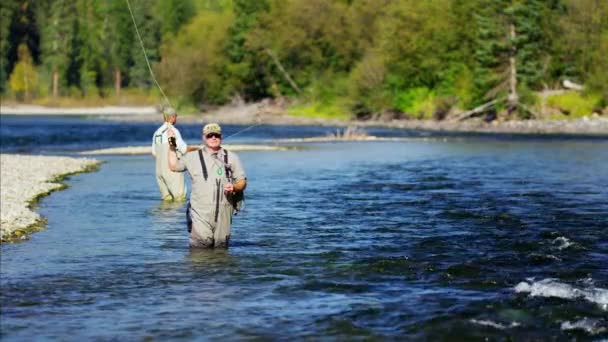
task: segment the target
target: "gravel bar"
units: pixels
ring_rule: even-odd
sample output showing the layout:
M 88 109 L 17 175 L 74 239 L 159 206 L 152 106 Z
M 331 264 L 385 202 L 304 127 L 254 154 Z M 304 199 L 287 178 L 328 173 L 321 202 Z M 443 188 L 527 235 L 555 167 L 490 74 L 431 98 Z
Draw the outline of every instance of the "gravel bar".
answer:
M 72 158 L 66 157 L 4 154 L 0 154 L 0 190 L 0 238 L 1 242 L 27 238 L 28 231 L 45 221 L 39 215 L 33 211 L 30 204 L 35 203 L 36 199 L 53 191 L 62 189 L 66 186 L 59 182 L 62 176 L 76 173 L 89 171 L 99 164 L 97 160 L 86 158 Z

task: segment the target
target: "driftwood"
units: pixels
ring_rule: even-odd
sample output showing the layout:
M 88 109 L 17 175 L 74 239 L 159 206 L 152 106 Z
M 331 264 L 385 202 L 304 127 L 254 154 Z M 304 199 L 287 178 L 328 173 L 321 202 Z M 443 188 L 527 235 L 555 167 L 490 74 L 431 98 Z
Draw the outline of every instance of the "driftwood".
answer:
M 488 110 L 491 106 L 504 100 L 504 98 L 499 98 L 501 99 L 495 99 L 481 105 L 469 111 L 461 113 L 454 118 L 455 119 L 459 121 L 462 121 L 469 118 L 474 115 L 483 113 Z

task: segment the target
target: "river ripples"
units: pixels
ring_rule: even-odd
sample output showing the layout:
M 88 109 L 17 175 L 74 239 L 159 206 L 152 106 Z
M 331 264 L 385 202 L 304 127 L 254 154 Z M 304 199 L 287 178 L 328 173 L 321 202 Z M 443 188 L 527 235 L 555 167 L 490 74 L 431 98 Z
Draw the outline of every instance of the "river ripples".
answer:
M 465 140 L 310 144 L 299 150 L 240 153 L 250 180 L 244 212 L 235 217 L 230 250 L 189 251 L 183 204 L 160 204 L 150 156 L 105 157 L 99 172 L 71 176 L 68 189 L 43 199 L 38 210 L 49 220 L 47 229 L 32 236 L 27 242 L 2 246 L 0 334 L 3 340 L 58 339 L 251 339 L 414 339 L 437 340 L 468 339 L 600 339 L 608 337 L 608 145 L 607 141 L 501 140 L 472 138 Z

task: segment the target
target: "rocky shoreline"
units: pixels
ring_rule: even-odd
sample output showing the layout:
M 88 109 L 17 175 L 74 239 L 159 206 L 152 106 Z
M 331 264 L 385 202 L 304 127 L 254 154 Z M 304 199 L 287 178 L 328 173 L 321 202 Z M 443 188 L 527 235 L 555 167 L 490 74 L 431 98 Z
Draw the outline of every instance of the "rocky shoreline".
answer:
M 333 120 L 286 115 L 284 105 L 270 104 L 266 101 L 256 103 L 227 105 L 209 109 L 204 112 L 196 114 L 180 114 L 178 123 L 195 123 L 218 122 L 222 124 L 257 125 L 307 125 L 349 127 L 382 127 L 440 132 L 481 133 L 516 134 L 558 134 L 608 136 L 608 116 L 605 109 L 603 115 L 593 114 L 578 119 L 560 120 L 517 120 L 501 121 L 497 120 L 489 122 L 476 118 L 461 121 L 449 118 L 441 121 L 423 120 Z M 94 116 L 106 120 L 125 122 L 161 122 L 163 118 L 154 106 L 134 107 L 63 108 L 51 108 L 36 106 L 19 105 L 11 107 L 5 106 L 0 107 L 0 113 L 4 115 L 87 115 Z
M 38 199 L 54 191 L 60 190 L 68 186 L 59 182 L 66 176 L 77 173 L 91 171 L 101 163 L 97 160 L 85 158 L 75 158 L 51 156 L 19 155 L 12 154 L 0 154 L 0 195 L 0 241 L 5 242 L 26 239 L 31 232 L 42 228 L 45 220 L 31 209 Z
M 330 120 L 286 115 L 283 109 L 261 104 L 244 104 L 242 105 L 228 105 L 209 110 L 200 114 L 188 114 L 179 116 L 178 122 L 195 123 L 218 122 L 222 124 L 257 125 L 305 125 L 351 127 L 382 127 L 439 132 L 505 134 L 556 134 L 579 135 L 608 136 L 608 116 L 604 115 L 593 114 L 582 118 L 565 120 L 517 120 L 501 121 L 497 120 L 489 122 L 476 118 L 463 121 L 448 119 L 441 121 L 425 120 Z M 133 122 L 158 122 L 163 120 L 159 113 L 152 115 L 111 115 L 101 117 L 109 120 Z

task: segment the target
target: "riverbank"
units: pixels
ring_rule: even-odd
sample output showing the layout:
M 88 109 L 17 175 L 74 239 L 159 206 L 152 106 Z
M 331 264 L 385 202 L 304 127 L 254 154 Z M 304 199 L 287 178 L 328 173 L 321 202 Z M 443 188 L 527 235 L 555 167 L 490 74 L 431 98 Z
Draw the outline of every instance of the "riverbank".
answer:
M 284 106 L 269 104 L 267 100 L 258 103 L 229 105 L 213 108 L 198 114 L 183 114 L 179 116 L 178 122 L 195 123 L 218 122 L 222 124 L 261 125 L 310 125 L 348 127 L 384 127 L 417 130 L 448 132 L 477 133 L 522 134 L 562 134 L 585 135 L 608 135 L 608 116 L 595 114 L 576 119 L 560 120 L 525 120 L 495 121 L 487 122 L 478 118 L 463 121 L 446 119 L 442 121 L 426 120 L 334 120 L 301 116 L 287 115 Z M 163 119 L 155 106 L 130 107 L 116 107 L 112 106 L 91 108 L 51 108 L 38 106 L 20 105 L 0 107 L 0 113 L 14 115 L 93 115 L 106 120 L 128 122 L 158 122 Z
M 0 113 L 6 115 L 89 115 L 154 115 L 158 113 L 156 106 L 113 106 L 91 107 L 72 107 L 68 108 L 64 107 L 50 107 L 35 105 L 2 105 L 0 108 Z
M 43 156 L 0 154 L 0 185 L 1 191 L 0 206 L 0 240 L 3 242 L 15 240 L 26 239 L 29 233 L 42 228 L 45 220 L 31 209 L 38 199 L 53 192 L 68 187 L 60 181 L 70 174 L 90 171 L 95 168 L 100 162 L 95 159 Z

